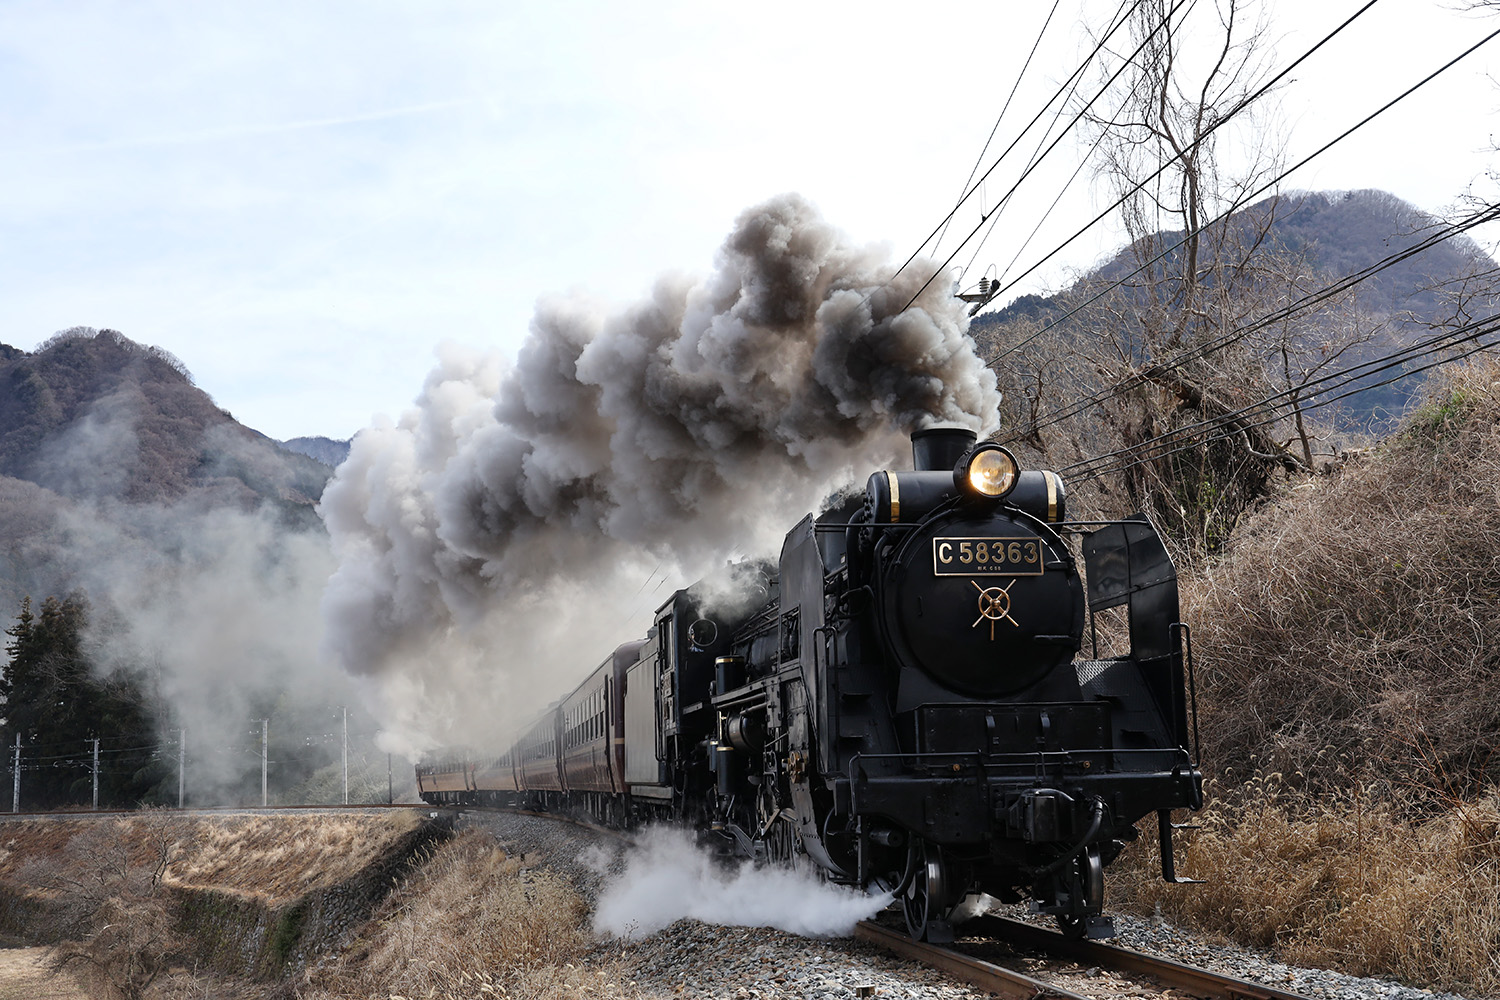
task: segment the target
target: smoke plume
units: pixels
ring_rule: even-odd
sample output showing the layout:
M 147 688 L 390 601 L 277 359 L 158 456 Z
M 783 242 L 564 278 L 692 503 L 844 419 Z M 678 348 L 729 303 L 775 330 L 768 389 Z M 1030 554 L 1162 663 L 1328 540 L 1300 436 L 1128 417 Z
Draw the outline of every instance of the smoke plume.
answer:
M 892 900 L 891 894 L 869 895 L 821 881 L 813 871 L 748 865 L 729 870 L 693 843 L 692 834 L 678 829 L 657 828 L 646 831 L 626 855 L 623 874 L 603 890 L 594 913 L 595 932 L 622 937 L 647 936 L 685 917 L 716 925 L 770 927 L 805 936 L 848 936 L 858 922 L 885 908 Z
M 909 431 L 934 422 L 961 423 L 983 433 L 995 428 L 999 398 L 994 378 L 973 352 L 961 307 L 944 289 L 929 288 L 908 308 L 922 278 L 914 272 L 897 275 L 883 252 L 848 245 L 803 199 L 785 195 L 743 213 L 705 278 L 664 277 L 644 302 L 610 316 L 573 299 L 543 301 L 514 364 L 447 348 L 413 408 L 398 422 L 364 430 L 323 497 L 321 509 L 340 565 L 324 595 L 327 650 L 351 672 L 371 679 L 388 721 L 421 741 L 477 740 L 578 680 L 618 642 L 640 632 L 647 615 L 671 590 L 731 556 L 775 554 L 782 534 L 829 490 L 904 458 Z

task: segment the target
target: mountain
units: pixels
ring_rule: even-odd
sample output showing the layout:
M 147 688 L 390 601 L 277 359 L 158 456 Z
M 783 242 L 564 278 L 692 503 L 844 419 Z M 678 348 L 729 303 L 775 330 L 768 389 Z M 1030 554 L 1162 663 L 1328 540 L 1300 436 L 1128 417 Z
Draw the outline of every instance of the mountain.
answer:
M 1291 382 L 1309 382 L 1356 364 L 1376 361 L 1428 337 L 1445 324 L 1494 316 L 1500 305 L 1492 284 L 1497 265 L 1466 235 L 1433 241 L 1444 223 L 1384 191 L 1300 192 L 1263 200 L 1204 230 L 1199 249 L 1200 296 L 1218 296 L 1218 282 L 1233 282 L 1239 301 L 1215 314 L 1202 336 L 1215 338 L 1250 329 L 1243 346 L 1274 374 L 1289 365 Z M 1053 357 L 1087 353 L 1102 342 L 1105 354 L 1135 364 L 1164 360 L 1194 343 L 1157 335 L 1155 350 L 1150 328 L 1169 328 L 1184 315 L 1172 296 L 1185 262 L 1182 231 L 1162 231 L 1125 248 L 1063 290 L 1051 296 L 1025 295 L 973 321 L 971 331 L 983 354 L 1004 357 L 1026 344 L 1021 368 L 1037 372 Z M 1406 378 L 1383 385 L 1397 369 L 1364 377 L 1360 390 L 1322 413 L 1336 430 L 1385 433 L 1420 392 L 1425 376 L 1418 361 Z M 1313 307 L 1298 310 L 1290 322 L 1259 323 L 1280 308 L 1341 281 L 1362 276 L 1348 290 Z M 1252 246 L 1255 250 L 1249 267 L 1238 266 Z
M 136 343 L 116 331 L 75 328 L 56 335 L 31 353 L 0 343 L 0 618 L 8 618 L 22 595 L 60 594 L 78 586 L 100 593 L 101 565 L 133 553 L 142 573 L 160 573 L 163 563 L 188 551 L 227 546 L 250 531 L 323 536 L 314 506 L 332 473 L 329 464 L 287 450 L 268 437 L 239 423 L 196 386 L 184 365 L 164 350 Z M 232 537 L 226 527 L 232 520 L 245 530 Z
M 347 458 L 351 445 L 350 439 L 338 440 L 317 436 L 311 437 L 300 437 L 280 442 L 283 448 L 312 458 L 328 466 L 335 468 Z
M 0 355 L 0 474 L 31 482 L 71 499 L 114 499 L 132 503 L 173 502 L 191 497 L 248 508 L 270 501 L 294 519 L 306 519 L 328 478 L 329 469 L 307 456 L 287 453 L 268 437 L 242 425 L 193 384 L 189 371 L 168 352 L 135 343 L 116 331 L 75 328 L 56 335 L 31 354 L 7 347 Z

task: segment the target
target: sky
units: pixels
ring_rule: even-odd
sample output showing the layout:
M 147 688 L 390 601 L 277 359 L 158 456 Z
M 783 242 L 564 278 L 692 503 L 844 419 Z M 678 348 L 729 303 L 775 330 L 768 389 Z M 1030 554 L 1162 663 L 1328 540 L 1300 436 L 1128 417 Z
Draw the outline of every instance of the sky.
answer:
M 741 211 L 783 191 L 800 192 L 857 242 L 883 244 L 897 263 L 923 247 L 956 203 L 976 162 L 984 172 L 1087 52 L 1086 27 L 1104 24 L 1118 4 L 1068 0 L 1024 4 L 756 3 L 265 2 L 229 3 L 0 1 L 0 341 L 29 350 L 69 326 L 110 328 L 178 355 L 206 391 L 242 422 L 281 440 L 309 434 L 341 438 L 408 408 L 444 341 L 513 356 L 541 297 L 578 296 L 615 309 L 645 297 L 660 274 L 704 272 Z M 1500 39 L 1286 180 L 1284 189 L 1381 189 L 1438 212 L 1500 161 L 1489 148 L 1500 95 Z M 1275 116 L 1289 163 L 1304 157 L 1500 25 L 1500 19 L 1425 0 L 1380 0 L 1278 92 Z M 1018 175 L 1036 132 L 959 211 L 936 248 L 971 283 L 981 275 L 1022 273 L 1107 205 L 1103 186 L 1083 170 L 1084 144 L 1067 135 L 1027 178 L 984 241 L 962 242 Z M 1361 4 L 1267 2 L 1267 63 L 1283 67 Z M 1115 246 L 1119 232 L 1101 226 L 1019 281 L 1006 296 L 1058 287 Z M 1226 167 L 1267 142 L 1226 136 Z M 986 144 L 1034 43 L 1037 51 L 987 148 Z M 1194 17 L 1212 16 L 1212 0 L 1196 0 Z

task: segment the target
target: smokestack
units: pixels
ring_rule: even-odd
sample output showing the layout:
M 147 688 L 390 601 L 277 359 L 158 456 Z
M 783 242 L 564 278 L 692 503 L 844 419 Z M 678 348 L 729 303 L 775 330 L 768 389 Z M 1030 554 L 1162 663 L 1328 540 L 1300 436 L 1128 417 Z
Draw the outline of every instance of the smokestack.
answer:
M 938 426 L 915 431 L 911 436 L 914 471 L 951 471 L 975 444 L 977 437 L 971 428 L 952 426 Z

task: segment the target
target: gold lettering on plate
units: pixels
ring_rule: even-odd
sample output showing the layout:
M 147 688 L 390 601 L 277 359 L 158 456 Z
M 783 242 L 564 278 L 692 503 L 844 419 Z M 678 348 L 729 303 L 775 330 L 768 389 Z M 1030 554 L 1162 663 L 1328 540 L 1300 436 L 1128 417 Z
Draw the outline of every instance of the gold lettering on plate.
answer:
M 1006 619 L 1019 628 L 1019 624 L 1010 614 L 1010 597 L 1007 590 L 1017 581 L 1013 580 L 1003 588 L 996 587 L 982 588 L 976 580 L 971 582 L 979 592 L 978 605 L 980 614 L 971 627 L 977 627 L 985 620 L 990 621 L 990 639 L 995 640 L 995 623 Z

